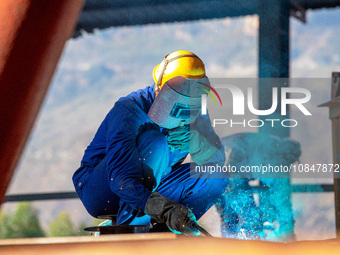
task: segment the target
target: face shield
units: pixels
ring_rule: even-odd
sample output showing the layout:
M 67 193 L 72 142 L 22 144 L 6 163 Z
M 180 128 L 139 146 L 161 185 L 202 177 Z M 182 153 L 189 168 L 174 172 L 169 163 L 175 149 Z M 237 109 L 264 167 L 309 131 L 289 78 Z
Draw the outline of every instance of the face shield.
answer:
M 207 90 L 208 89 L 206 85 L 210 85 L 207 76 L 200 79 L 189 79 L 178 76 L 171 79 L 163 85 L 151 107 L 148 114 L 149 118 L 155 123 L 161 127 L 168 129 L 172 129 L 183 125 L 187 125 L 193 123 L 199 115 L 201 110 L 201 95 L 206 93 L 203 89 Z

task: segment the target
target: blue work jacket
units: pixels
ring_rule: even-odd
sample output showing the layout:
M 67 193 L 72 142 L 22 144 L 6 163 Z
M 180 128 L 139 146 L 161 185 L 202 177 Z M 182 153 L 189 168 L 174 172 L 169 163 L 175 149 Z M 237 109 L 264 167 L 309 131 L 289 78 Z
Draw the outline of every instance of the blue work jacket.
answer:
M 153 123 L 147 115 L 155 98 L 154 86 L 149 86 L 143 89 L 133 92 L 127 96 L 119 99 L 101 124 L 92 141 L 85 151 L 80 167 L 77 171 L 77 180 L 82 176 L 82 172 L 93 170 L 105 156 L 108 172 L 108 177 L 111 190 L 130 206 L 140 211 L 143 211 L 146 203 L 152 191 L 148 190 L 142 183 L 143 173 L 139 153 L 136 144 L 136 140 L 142 126 L 148 123 Z M 219 144 L 220 148 L 219 153 L 219 158 L 224 160 L 224 150 L 219 139 L 213 131 L 209 121 L 209 127 L 205 124 L 199 125 L 202 130 L 200 131 L 205 137 L 209 137 L 213 144 Z M 179 159 L 186 155 L 182 153 L 182 155 L 177 155 L 173 158 Z

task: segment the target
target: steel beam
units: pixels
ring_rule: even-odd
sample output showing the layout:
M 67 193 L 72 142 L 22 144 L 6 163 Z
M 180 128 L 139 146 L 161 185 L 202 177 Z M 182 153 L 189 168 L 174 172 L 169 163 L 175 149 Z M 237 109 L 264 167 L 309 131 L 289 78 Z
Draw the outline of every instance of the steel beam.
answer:
M 333 158 L 333 164 L 340 164 L 340 72 L 332 72 L 331 96 L 331 100 L 319 106 L 325 106 L 329 107 L 329 116 L 332 122 L 332 136 Z M 335 217 L 337 237 L 340 238 L 340 172 L 334 172 L 334 191 L 335 213 Z
M 88 0 L 85 5 L 84 10 L 81 14 L 79 19 L 74 37 L 80 36 L 82 30 L 90 33 L 96 29 L 102 29 L 117 26 L 126 26 L 152 24 L 199 20 L 230 17 L 235 17 L 256 14 L 259 0 L 233 1 L 209 0 L 179 0 L 175 1 L 163 0 L 158 1 L 146 0 L 132 1 L 116 0 L 112 1 L 104 0 L 99 1 L 93 0 Z
M 77 26 L 74 37 L 80 36 L 82 30 L 90 33 L 95 29 L 102 29 L 114 26 L 127 26 L 132 25 L 155 24 L 163 22 L 170 23 L 180 21 L 188 21 L 217 18 L 234 17 L 248 15 L 259 14 L 259 7 L 261 0 L 241 0 L 237 1 L 227 0 L 134 0 L 87 0 Z M 305 19 L 304 12 L 309 9 L 330 8 L 340 6 L 340 0 L 291 0 L 294 6 L 290 6 L 293 15 L 298 14 L 297 18 Z M 275 4 L 275 1 L 269 1 L 269 5 L 265 6 L 268 8 Z M 295 7 L 299 6 L 298 11 Z M 304 10 L 302 14 L 301 10 Z
M 270 78 L 288 78 L 289 76 L 289 16 L 290 4 L 288 0 L 279 0 L 275 1 L 269 0 L 260 0 L 259 17 L 260 22 L 259 29 L 259 37 L 258 41 L 259 55 L 259 76 L 260 80 L 259 85 L 259 109 L 263 110 L 270 109 L 272 102 L 272 88 L 274 87 L 278 88 L 278 105 L 275 112 L 269 116 L 260 116 L 260 119 L 284 119 L 281 115 L 281 104 L 280 100 L 281 96 L 280 89 L 288 84 L 284 84 L 284 79 L 280 80 L 276 80 Z M 272 127 L 271 123 L 265 121 L 265 125 L 259 129 L 259 131 L 268 134 L 276 135 L 280 137 L 289 137 L 289 129 L 278 125 Z M 288 110 L 286 118 L 289 118 Z M 264 78 L 269 78 L 271 79 L 262 79 Z
M 340 248 L 340 241 L 336 239 L 325 240 L 303 241 L 283 243 L 258 240 L 240 240 L 224 238 L 202 237 L 195 237 L 177 236 L 173 233 L 149 233 L 147 234 L 127 234 L 107 235 L 96 237 L 92 236 L 72 237 L 37 238 L 15 239 L 8 239 L 0 240 L 1 255 L 27 255 L 31 254 L 38 255 L 44 255 L 48 254 L 59 255 L 69 254 L 76 255 L 91 255 L 95 254 L 108 255 L 116 254 L 125 255 L 137 254 L 144 255 L 177 254 L 187 254 L 204 255 L 208 254 L 221 255 L 229 254 L 246 255 L 265 255 L 269 254 L 286 255 L 300 255 L 302 254 L 315 255 L 325 254 L 330 255 L 338 255 Z
M 44 98 L 58 61 L 65 43 L 72 34 L 83 4 L 83 0 L 50 0 L 46 1 L 36 0 L 0 0 L 0 124 L 0 205 L 3 201 L 4 196 L 19 158 L 22 152 Z

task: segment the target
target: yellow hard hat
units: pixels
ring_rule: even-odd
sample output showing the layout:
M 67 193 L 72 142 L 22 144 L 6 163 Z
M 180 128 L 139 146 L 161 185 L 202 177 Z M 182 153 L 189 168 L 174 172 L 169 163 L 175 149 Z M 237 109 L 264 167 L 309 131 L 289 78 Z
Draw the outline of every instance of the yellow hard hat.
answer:
M 165 56 L 164 60 L 154 68 L 153 73 L 153 78 L 155 82 L 155 90 L 160 90 L 164 83 L 173 78 L 179 76 L 186 78 L 193 79 L 202 79 L 205 75 L 205 69 L 204 64 L 198 56 L 191 52 L 187 51 L 179 50 Z

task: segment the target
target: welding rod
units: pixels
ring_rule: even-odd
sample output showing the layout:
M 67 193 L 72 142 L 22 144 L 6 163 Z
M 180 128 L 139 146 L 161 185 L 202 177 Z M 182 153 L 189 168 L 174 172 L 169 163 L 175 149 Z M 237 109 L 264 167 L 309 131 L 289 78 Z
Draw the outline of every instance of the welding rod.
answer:
M 211 237 L 213 236 L 207 232 L 204 228 L 200 226 L 196 223 L 192 223 L 191 226 L 193 228 L 199 231 L 206 236 Z

